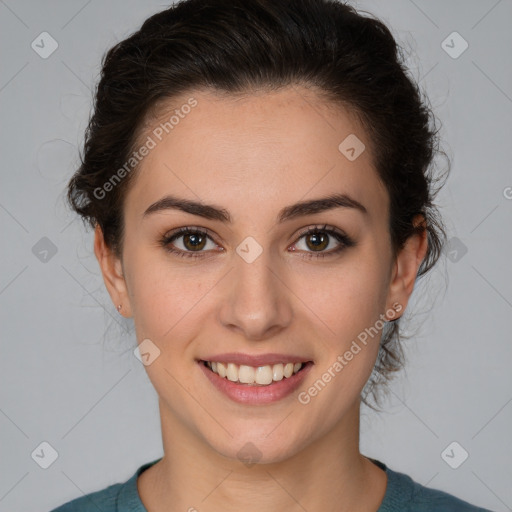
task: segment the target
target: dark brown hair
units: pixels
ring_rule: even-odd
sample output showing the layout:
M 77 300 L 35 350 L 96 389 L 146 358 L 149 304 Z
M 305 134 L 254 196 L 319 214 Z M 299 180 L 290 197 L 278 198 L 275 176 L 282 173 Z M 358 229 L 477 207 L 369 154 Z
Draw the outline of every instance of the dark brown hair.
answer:
M 103 58 L 100 79 L 95 93 L 94 110 L 87 128 L 80 166 L 68 185 L 68 199 L 73 209 L 92 226 L 100 225 L 107 243 L 118 255 L 122 254 L 123 228 L 123 199 L 136 171 L 128 173 L 99 198 L 97 193 L 129 159 L 147 118 L 163 100 L 202 88 L 230 94 L 247 93 L 260 89 L 274 89 L 297 84 L 312 87 L 333 103 L 348 106 L 360 119 L 372 143 L 372 152 L 378 175 L 387 188 L 390 200 L 389 232 L 395 256 L 410 236 L 427 229 L 428 251 L 418 271 L 418 278 L 429 271 L 440 257 L 446 236 L 443 224 L 433 200 L 439 189 L 434 189 L 433 159 L 440 153 L 435 118 L 415 81 L 409 77 L 402 51 L 387 27 L 371 15 L 363 15 L 347 4 L 331 0 L 184 0 L 148 18 L 139 30 L 110 49 Z M 403 363 L 398 319 L 386 324 L 371 383 L 385 382 Z M 424 216 L 426 226 L 414 226 L 412 220 L 418 213 Z M 377 398 L 373 384 L 369 390 Z

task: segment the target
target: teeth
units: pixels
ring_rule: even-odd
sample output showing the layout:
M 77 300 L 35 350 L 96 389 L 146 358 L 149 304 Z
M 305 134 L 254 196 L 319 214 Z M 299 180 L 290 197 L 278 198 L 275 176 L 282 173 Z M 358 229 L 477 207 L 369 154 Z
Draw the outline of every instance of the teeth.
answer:
M 238 375 L 238 379 L 241 383 L 250 384 L 255 382 L 255 370 L 254 368 L 249 366 L 241 365 L 239 368 Z
M 234 382 L 252 385 L 268 385 L 274 382 L 280 381 L 284 378 L 288 378 L 299 371 L 303 367 L 303 363 L 292 363 L 269 365 L 257 367 L 253 367 L 245 365 L 237 365 L 233 363 L 229 363 L 213 362 L 207 361 L 206 364 L 212 371 L 220 376 Z
M 283 379 L 284 375 L 284 369 L 283 364 L 277 364 L 273 366 L 273 377 L 272 377 L 274 381 L 279 381 Z
M 262 385 L 267 385 L 272 383 L 273 379 L 273 368 L 268 365 L 266 366 L 258 367 L 255 372 L 255 383 Z
M 217 372 L 222 378 L 226 377 L 227 373 L 227 371 L 226 366 L 222 363 L 218 362 L 216 365 L 216 370 L 213 370 Z M 212 363 L 212 370 L 214 369 Z
M 238 368 L 235 364 L 231 363 L 228 363 L 227 368 L 227 375 L 228 380 L 235 382 L 238 381 Z M 213 367 L 212 370 L 213 372 Z

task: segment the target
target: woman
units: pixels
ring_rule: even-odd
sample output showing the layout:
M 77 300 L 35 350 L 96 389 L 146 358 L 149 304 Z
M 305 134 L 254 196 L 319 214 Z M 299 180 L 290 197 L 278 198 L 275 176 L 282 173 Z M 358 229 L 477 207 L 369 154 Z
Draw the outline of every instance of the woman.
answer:
M 360 15 L 350 6 L 327 0 L 186 0 L 149 18 L 138 32 L 113 47 L 105 57 L 80 168 L 69 184 L 70 205 L 95 229 L 95 252 L 109 293 L 120 314 L 134 321 L 140 357 L 159 396 L 164 456 L 140 467 L 130 480 L 67 503 L 55 511 L 189 511 L 252 510 L 382 512 L 387 511 L 482 510 L 446 493 L 424 487 L 359 452 L 359 404 L 371 395 L 376 399 L 383 383 L 400 367 L 399 322 L 418 278 L 430 270 L 438 259 L 446 236 L 435 206 L 431 165 L 438 146 L 432 115 L 405 70 L 392 34 L 380 21 Z

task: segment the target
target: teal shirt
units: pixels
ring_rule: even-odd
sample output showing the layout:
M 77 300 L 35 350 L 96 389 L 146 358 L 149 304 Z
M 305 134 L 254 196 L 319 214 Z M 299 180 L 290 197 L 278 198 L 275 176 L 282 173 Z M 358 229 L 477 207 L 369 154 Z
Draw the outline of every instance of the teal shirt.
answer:
M 492 512 L 487 509 L 479 508 L 442 491 L 428 488 L 417 483 L 405 474 L 393 471 L 381 462 L 371 459 L 386 472 L 388 480 L 385 495 L 382 503 L 377 512 Z M 68 502 L 49 512 L 147 512 L 139 497 L 136 484 L 138 476 L 145 470 L 160 460 L 158 459 L 140 466 L 130 479 L 123 483 L 118 483 Z

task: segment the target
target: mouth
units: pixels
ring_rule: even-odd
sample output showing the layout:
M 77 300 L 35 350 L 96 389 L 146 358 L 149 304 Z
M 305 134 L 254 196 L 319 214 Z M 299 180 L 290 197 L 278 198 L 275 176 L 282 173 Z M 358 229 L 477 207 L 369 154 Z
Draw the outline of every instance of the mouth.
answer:
M 246 405 L 264 405 L 277 402 L 291 395 L 299 388 L 306 378 L 314 363 L 312 361 L 294 362 L 293 361 L 284 362 L 269 361 L 269 364 L 264 364 L 260 361 L 258 366 L 251 366 L 232 362 L 228 360 L 220 361 L 197 360 L 198 366 L 209 382 L 217 392 L 235 402 Z
M 311 363 L 309 360 L 302 363 L 295 363 L 291 362 L 269 365 L 257 366 L 239 365 L 232 362 L 225 362 L 200 360 L 201 363 L 212 372 L 224 379 L 234 383 L 250 386 L 269 386 L 277 382 L 290 378 L 298 373 L 305 368 L 305 366 Z

